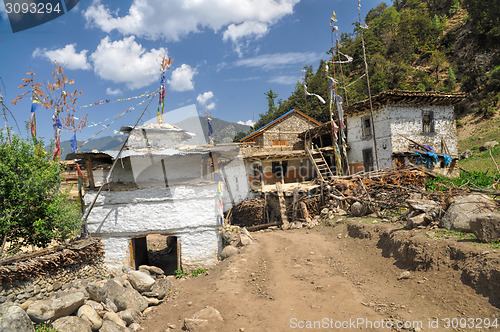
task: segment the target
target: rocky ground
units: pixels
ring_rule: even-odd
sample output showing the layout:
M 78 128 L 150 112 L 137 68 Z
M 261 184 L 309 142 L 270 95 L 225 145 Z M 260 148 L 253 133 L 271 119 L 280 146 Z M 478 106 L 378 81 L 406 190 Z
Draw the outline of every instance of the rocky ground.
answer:
M 278 230 L 252 233 L 253 243 L 239 249 L 239 254 L 230 257 L 205 274 L 173 281 L 174 294 L 169 301 L 156 307 L 140 324 L 145 332 L 181 331 L 184 327 L 185 318 L 192 318 L 194 314 L 209 306 L 219 311 L 224 321 L 213 320 L 198 330 L 219 331 L 355 330 L 376 331 L 500 331 L 500 303 L 496 294 L 500 275 L 499 252 L 494 248 L 441 234 L 439 230 L 416 229 L 408 231 L 397 225 L 379 227 L 380 221 L 373 223 L 375 218 L 344 218 L 334 226 L 318 226 L 312 229 Z

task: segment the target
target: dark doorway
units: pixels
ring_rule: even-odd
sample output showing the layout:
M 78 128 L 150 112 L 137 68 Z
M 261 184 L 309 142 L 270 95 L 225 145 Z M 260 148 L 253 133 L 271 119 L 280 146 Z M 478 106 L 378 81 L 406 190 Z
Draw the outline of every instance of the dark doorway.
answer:
M 176 236 L 172 236 L 159 234 L 149 234 L 146 236 L 132 239 L 132 251 L 133 255 L 132 260 L 132 264 L 137 270 L 141 264 L 142 265 L 156 266 L 162 269 L 166 275 L 175 275 L 175 271 L 180 268 L 180 253 L 178 239 Z
M 365 173 L 373 170 L 373 156 L 372 149 L 370 148 L 368 149 L 366 149 L 362 150 L 363 157 L 363 161 Z

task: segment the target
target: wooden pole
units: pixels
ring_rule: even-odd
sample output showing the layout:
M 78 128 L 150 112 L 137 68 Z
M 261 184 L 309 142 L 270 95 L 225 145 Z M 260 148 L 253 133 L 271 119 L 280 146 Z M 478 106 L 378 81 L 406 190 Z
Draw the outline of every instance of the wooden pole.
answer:
M 9 130 L 6 113 L 5 110 L 5 106 L 3 102 L 3 96 L 1 92 L 0 93 L 0 104 L 2 104 L 3 116 L 5 124 L 6 131 L 8 136 L 7 138 L 9 146 L 11 146 L 10 130 Z
M 367 80 L 367 84 L 371 117 L 372 131 L 376 160 L 377 168 L 378 171 L 380 169 L 379 162 L 378 153 L 374 123 L 373 105 L 372 104 L 370 85 L 368 69 L 366 58 L 365 41 L 364 43 L 363 31 L 361 25 L 361 18 L 360 9 L 361 7 L 360 0 L 358 0 L 359 27 L 362 43 L 363 54 L 364 56 L 365 72 Z
M 136 127 L 152 100 L 153 100 L 154 95 L 153 93 L 150 100 L 143 111 L 141 115 L 136 122 L 126 138 L 114 161 L 106 178 L 105 181 L 100 187 L 86 214 L 82 217 L 82 227 L 85 227 L 87 219 L 95 204 L 99 195 L 106 184 L 110 183 L 110 181 L 111 175 L 116 164 L 119 158 L 127 143 L 130 136 L 130 134 Z

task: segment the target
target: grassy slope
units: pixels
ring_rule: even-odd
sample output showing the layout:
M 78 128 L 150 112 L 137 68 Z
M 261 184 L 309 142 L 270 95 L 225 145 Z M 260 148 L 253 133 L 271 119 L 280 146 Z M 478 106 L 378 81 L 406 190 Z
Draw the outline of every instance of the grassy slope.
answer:
M 482 152 L 478 150 L 480 146 L 489 141 L 500 141 L 500 115 L 498 115 L 500 110 L 497 110 L 496 115 L 490 119 L 485 119 L 469 114 L 458 120 L 464 125 L 458 129 L 459 142 L 458 143 L 459 153 L 469 148 L 474 153 L 471 157 L 465 160 L 460 160 L 459 166 L 470 171 L 481 171 L 485 172 L 488 168 L 491 172 L 497 172 L 496 167 L 491 158 L 488 150 Z M 497 164 L 500 165 L 500 144 L 490 150 Z

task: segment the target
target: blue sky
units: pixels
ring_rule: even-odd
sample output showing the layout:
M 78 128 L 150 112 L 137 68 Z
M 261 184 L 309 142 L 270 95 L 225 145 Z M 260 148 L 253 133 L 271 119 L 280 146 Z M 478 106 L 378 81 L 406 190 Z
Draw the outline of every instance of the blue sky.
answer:
M 148 0 L 92 1 L 81 0 L 74 9 L 51 22 L 14 34 L 7 19 L 4 4 L 0 2 L 0 76 L 5 84 L 0 86 L 5 101 L 19 123 L 22 136 L 27 136 L 24 121 L 29 119 L 31 102 L 28 97 L 13 106 L 9 104 L 21 91 L 17 89 L 31 66 L 39 82 L 51 81 L 52 65 L 50 60 L 57 60 L 65 69 L 65 74 L 76 82 L 68 90 L 79 89 L 83 94 L 77 99 L 75 116 L 81 117 L 88 113 L 87 120 L 97 123 L 114 116 L 139 103 L 142 99 L 114 102 L 121 98 L 128 98 L 155 91 L 160 85 L 159 56 L 163 52 L 174 58 L 171 69 L 167 74 L 165 112 L 194 104 L 201 116 L 208 107 L 214 117 L 233 122 L 255 120 L 268 109 L 265 94 L 270 88 L 278 94 L 278 99 L 287 99 L 302 76 L 301 67 L 311 64 L 316 71 L 320 59 L 327 59 L 326 51 L 331 47 L 330 18 L 334 9 L 337 14 L 339 32 L 352 33 L 352 23 L 358 20 L 358 0 Z M 96 137 L 110 136 L 123 125 L 133 125 L 144 108 L 144 103 L 117 120 Z M 53 111 L 41 108 L 37 112 L 37 133 L 48 141 L 53 135 L 51 115 Z M 86 140 L 104 127 L 99 125 L 86 128 L 77 136 L 79 141 Z M 381 1 L 361 0 L 361 18 Z M 145 113 L 145 121 L 155 116 L 158 103 L 157 97 Z M 78 107 L 109 99 L 111 103 L 85 108 Z M 65 130 L 61 136 L 62 141 L 69 139 L 73 134 Z M 10 116 L 9 123 L 18 132 Z

